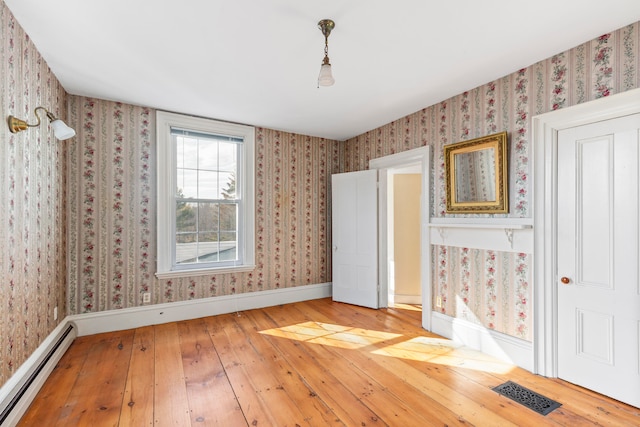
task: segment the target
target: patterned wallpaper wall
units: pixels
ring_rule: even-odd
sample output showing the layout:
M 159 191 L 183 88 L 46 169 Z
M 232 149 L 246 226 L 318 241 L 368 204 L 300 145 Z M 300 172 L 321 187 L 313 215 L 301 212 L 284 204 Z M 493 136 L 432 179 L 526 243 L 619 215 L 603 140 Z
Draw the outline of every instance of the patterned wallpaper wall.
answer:
M 9 132 L 5 120 L 10 114 L 33 123 L 36 121 L 33 110 L 41 104 L 66 121 L 66 93 L 4 3 L 0 1 L 0 98 L 2 118 L 0 133 L 0 386 L 6 382 L 66 315 L 66 261 L 65 257 L 66 211 L 65 207 L 66 169 L 66 147 L 75 144 L 75 138 L 62 142 L 55 139 L 45 116 L 42 125 L 14 135 Z M 58 321 L 53 320 L 53 308 L 58 306 Z
M 331 174 L 338 172 L 339 145 L 336 141 L 256 128 L 256 269 L 252 272 L 159 280 L 155 278 L 156 216 L 155 188 L 156 176 L 155 151 L 155 110 L 113 102 L 70 96 L 69 103 L 70 125 L 77 127 L 79 143 L 69 147 L 69 285 L 68 298 L 71 314 L 108 310 L 142 305 L 142 292 L 151 292 L 153 304 L 223 295 L 323 283 L 331 280 L 330 263 L 329 183 Z
M 566 51 L 514 73 L 458 95 L 347 141 L 344 156 L 345 172 L 366 169 L 370 159 L 426 145 L 433 146 L 433 162 L 432 217 L 454 217 L 446 214 L 443 145 L 504 131 L 509 132 L 509 153 L 510 217 L 531 218 L 531 118 L 535 115 L 640 87 L 640 23 L 635 23 Z M 434 266 L 434 296 L 440 296 L 444 303 L 442 313 L 472 320 L 487 327 L 526 339 L 531 340 L 531 276 L 532 258 L 530 254 L 508 254 L 491 251 L 437 246 L 432 262 Z
M 379 128 L 344 143 L 257 128 L 256 177 L 256 271 L 249 273 L 217 275 L 171 280 L 155 279 L 155 117 L 152 109 L 67 95 L 4 3 L 0 1 L 0 98 L 3 113 L 33 119 L 33 109 L 42 103 L 78 130 L 78 137 L 62 143 L 55 140 L 46 124 L 14 136 L 0 131 L 0 357 L 0 386 L 4 383 L 58 324 L 53 319 L 53 307 L 58 307 L 59 321 L 67 315 L 141 305 L 141 292 L 152 292 L 152 303 L 168 302 L 325 282 L 331 280 L 330 263 L 329 181 L 332 173 L 366 169 L 370 159 L 428 144 L 435 148 L 432 216 L 444 217 L 443 145 L 504 130 L 510 132 L 510 215 L 514 217 L 531 217 L 530 163 L 531 116 L 640 86 L 640 24 L 636 23 Z M 435 294 L 442 296 L 445 314 L 461 317 L 530 340 L 531 255 L 438 246 L 434 252 Z

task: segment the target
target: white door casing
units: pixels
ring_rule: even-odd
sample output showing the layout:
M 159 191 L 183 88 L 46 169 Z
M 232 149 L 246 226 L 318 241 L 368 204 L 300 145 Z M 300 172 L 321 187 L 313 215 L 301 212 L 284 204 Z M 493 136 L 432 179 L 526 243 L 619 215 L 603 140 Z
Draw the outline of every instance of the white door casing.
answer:
M 421 274 L 422 326 L 427 330 L 431 330 L 432 326 L 431 295 L 431 286 L 430 279 L 431 275 L 429 230 L 430 205 L 429 201 L 431 162 L 430 158 L 431 154 L 429 145 L 369 160 L 369 169 L 377 169 L 379 174 L 379 229 L 378 233 L 379 239 L 379 274 L 381 302 L 385 302 L 388 291 L 388 281 L 391 273 L 388 267 L 390 256 L 387 249 L 389 245 L 389 235 L 388 228 L 391 214 L 388 210 L 389 202 L 388 175 L 395 169 L 418 164 L 422 177 L 421 218 L 420 232 Z
M 533 179 L 534 257 L 533 280 L 535 284 L 534 291 L 534 361 L 533 372 L 550 377 L 557 377 L 557 292 L 559 278 L 557 268 L 557 173 L 558 167 L 557 158 L 558 132 L 564 129 L 633 114 L 640 113 L 640 88 L 533 117 Z
M 332 175 L 332 245 L 333 249 L 332 266 L 333 300 L 373 308 L 379 308 L 378 291 L 378 261 L 377 170 L 366 170 Z
M 558 279 L 557 301 L 558 307 L 558 377 L 636 406 L 640 407 L 640 301 L 639 260 L 640 186 L 638 170 L 640 165 L 640 113 L 558 131 L 558 211 L 557 217 Z

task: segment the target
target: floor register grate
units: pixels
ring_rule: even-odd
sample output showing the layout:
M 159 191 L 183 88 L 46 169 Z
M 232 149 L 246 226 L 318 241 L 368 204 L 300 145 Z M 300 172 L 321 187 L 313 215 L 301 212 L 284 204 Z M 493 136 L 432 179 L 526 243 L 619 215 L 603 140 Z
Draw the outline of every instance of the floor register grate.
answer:
M 545 416 L 562 405 L 562 404 L 537 393 L 515 383 L 511 381 L 505 383 L 493 388 L 493 390 L 502 395 L 511 399 L 516 402 L 525 406 L 540 414 Z

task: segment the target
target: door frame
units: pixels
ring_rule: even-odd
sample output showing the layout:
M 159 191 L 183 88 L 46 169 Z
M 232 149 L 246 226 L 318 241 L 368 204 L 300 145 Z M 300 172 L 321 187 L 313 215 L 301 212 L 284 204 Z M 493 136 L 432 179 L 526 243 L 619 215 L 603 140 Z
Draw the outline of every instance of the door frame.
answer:
M 533 295 L 534 312 L 533 335 L 534 361 L 534 373 L 553 378 L 557 377 L 558 367 L 557 326 L 558 315 L 557 296 L 558 279 L 557 274 L 557 195 L 558 187 L 557 172 L 558 168 L 557 159 L 558 134 L 560 130 L 638 113 L 640 113 L 640 87 L 622 93 L 588 102 L 571 107 L 539 115 L 533 118 L 533 200 L 534 236 L 533 277 L 534 288 Z
M 431 295 L 429 237 L 429 230 L 428 226 L 430 214 L 430 146 L 424 146 L 417 148 L 370 160 L 369 169 L 378 169 L 378 237 L 378 245 L 379 303 L 380 307 L 388 307 L 389 272 L 387 267 L 388 253 L 388 227 L 389 215 L 387 211 L 388 199 L 387 177 L 390 169 L 396 169 L 420 163 L 422 187 L 421 191 L 420 238 L 422 321 L 422 327 L 431 331 Z

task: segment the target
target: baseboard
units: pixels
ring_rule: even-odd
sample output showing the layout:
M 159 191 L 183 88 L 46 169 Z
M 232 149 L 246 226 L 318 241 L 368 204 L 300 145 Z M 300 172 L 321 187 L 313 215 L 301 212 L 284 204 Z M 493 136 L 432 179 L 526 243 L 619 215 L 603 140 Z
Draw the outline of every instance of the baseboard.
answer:
M 464 320 L 455 318 L 436 312 L 432 312 L 432 332 L 455 341 L 463 344 L 471 348 L 481 351 L 503 361 L 514 364 L 527 370 L 533 372 L 533 364 L 534 356 L 533 343 L 485 328 L 480 325 Z
M 40 389 L 60 359 L 67 350 L 77 335 L 77 329 L 73 323 L 69 321 L 67 317 L 51 332 L 34 352 L 18 369 L 0 389 L 0 426 L 15 426 L 24 414 Z
M 328 297 L 332 296 L 332 283 L 325 283 L 273 290 L 252 292 L 248 293 L 161 304 L 77 315 L 68 317 L 77 325 L 77 335 L 81 336 L 130 329 L 152 325 L 198 318 L 241 311 Z
M 423 296 L 419 295 L 396 294 L 393 297 L 395 303 L 404 304 L 413 304 L 418 305 L 422 304 L 422 297 Z

